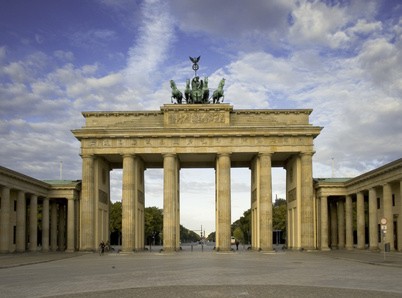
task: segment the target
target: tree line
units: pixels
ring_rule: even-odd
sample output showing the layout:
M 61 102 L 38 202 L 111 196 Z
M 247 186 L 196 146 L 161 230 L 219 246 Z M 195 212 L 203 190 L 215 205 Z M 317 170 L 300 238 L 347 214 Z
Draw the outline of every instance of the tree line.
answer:
M 163 237 L 163 210 L 156 207 L 146 207 L 144 213 L 144 217 L 145 225 L 144 229 L 145 245 L 162 245 Z M 231 229 L 232 234 L 241 244 L 249 244 L 251 240 L 251 209 L 247 209 L 240 218 L 233 222 Z M 286 235 L 286 200 L 282 199 L 277 199 L 273 204 L 273 212 L 272 223 L 274 231 L 281 231 L 280 235 L 280 239 L 276 239 L 278 243 L 284 243 Z M 110 240 L 112 245 L 121 245 L 122 217 L 122 206 L 121 202 L 111 203 L 110 218 L 110 226 L 111 238 Z M 197 242 L 201 240 L 200 235 L 180 225 L 180 240 L 182 243 Z M 215 242 L 215 232 L 213 232 L 208 235 L 207 240 L 210 241 Z

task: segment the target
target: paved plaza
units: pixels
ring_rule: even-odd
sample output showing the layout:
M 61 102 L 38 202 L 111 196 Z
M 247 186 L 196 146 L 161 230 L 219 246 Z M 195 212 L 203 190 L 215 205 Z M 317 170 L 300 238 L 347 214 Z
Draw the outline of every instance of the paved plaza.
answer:
M 0 255 L 0 297 L 112 297 L 274 297 L 402 297 L 402 254 L 395 252 L 385 254 L 366 251 L 342 251 L 316 252 L 282 251 L 268 253 L 243 250 L 221 253 L 213 251 L 207 246 L 194 245 L 192 252 L 190 246 L 183 247 L 183 251 L 175 253 L 159 252 L 158 247 L 152 247 L 152 251 L 128 254 L 114 252 L 101 255 L 94 253 L 32 253 Z

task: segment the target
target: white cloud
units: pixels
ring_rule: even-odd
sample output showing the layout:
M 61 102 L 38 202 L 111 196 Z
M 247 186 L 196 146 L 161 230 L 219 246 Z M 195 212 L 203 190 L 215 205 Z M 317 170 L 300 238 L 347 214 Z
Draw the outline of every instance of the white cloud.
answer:
M 329 6 L 322 2 L 318 1 L 301 1 L 300 5 L 292 12 L 293 24 L 290 29 L 289 40 L 293 43 L 311 45 L 313 42 L 316 46 L 321 45 L 335 47 L 339 47 L 345 44 L 348 40 L 347 35 L 339 31 L 347 24 L 349 19 L 346 13 L 346 8 L 338 6 Z
M 139 37 L 136 41 L 134 46 L 129 51 L 128 56 L 127 67 L 125 71 L 127 86 L 141 94 L 149 93 L 151 83 L 158 83 L 158 70 L 163 61 L 166 59 L 166 53 L 174 37 L 173 27 L 173 23 L 171 18 L 167 11 L 167 7 L 165 3 L 160 1 L 153 1 L 149 0 L 143 2 L 142 9 L 142 14 L 143 20 L 139 30 Z

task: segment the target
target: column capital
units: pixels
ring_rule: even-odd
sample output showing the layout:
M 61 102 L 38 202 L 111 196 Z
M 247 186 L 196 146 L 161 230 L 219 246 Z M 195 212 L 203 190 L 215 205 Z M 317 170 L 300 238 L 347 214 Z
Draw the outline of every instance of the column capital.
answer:
M 311 157 L 313 156 L 315 152 L 313 151 L 303 151 L 298 154 L 301 156 L 311 156 Z
M 259 157 L 263 156 L 267 156 L 271 157 L 272 156 L 272 152 L 259 152 L 258 155 Z
M 231 152 L 219 152 L 216 154 L 219 158 L 219 156 L 229 156 L 233 153 Z
M 95 155 L 93 154 L 80 154 L 80 155 L 82 159 L 87 158 L 94 158 Z
M 175 153 L 162 153 L 162 155 L 164 158 L 167 157 L 175 157 L 178 155 Z

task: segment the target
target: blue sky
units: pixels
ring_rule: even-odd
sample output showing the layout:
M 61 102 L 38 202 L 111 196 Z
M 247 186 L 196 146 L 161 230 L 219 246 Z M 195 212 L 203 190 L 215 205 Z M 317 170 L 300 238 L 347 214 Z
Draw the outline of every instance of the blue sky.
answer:
M 85 124 L 81 111 L 143 110 L 156 109 L 170 101 L 169 79 L 174 79 L 180 89 L 193 74 L 188 56 L 201 56 L 199 75 L 209 77 L 209 86 L 214 89 L 222 77 L 226 79 L 224 100 L 236 109 L 299 109 L 312 108 L 311 123 L 325 128 L 315 142 L 314 177 L 351 177 L 402 157 L 402 1 L 358 0 L 343 1 L 241 0 L 168 1 L 156 0 L 137 1 L 127 0 L 58 0 L 12 1 L 0 0 L 0 143 L 0 164 L 38 179 L 58 179 L 63 161 L 63 179 L 81 179 L 80 145 L 70 131 Z M 197 229 L 202 224 L 210 232 L 214 230 L 214 174 L 212 169 L 200 170 L 183 170 L 181 183 L 182 191 L 181 222 L 188 228 Z M 233 169 L 232 174 L 232 220 L 236 220 L 249 206 L 249 171 Z M 162 179 L 160 170 L 147 170 L 147 204 L 162 207 Z M 284 197 L 283 169 L 274 169 L 273 196 Z M 111 184 L 114 201 L 121 196 L 121 171 L 113 171 Z

